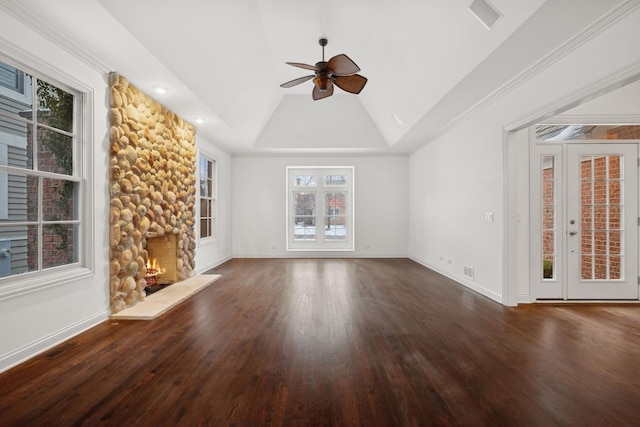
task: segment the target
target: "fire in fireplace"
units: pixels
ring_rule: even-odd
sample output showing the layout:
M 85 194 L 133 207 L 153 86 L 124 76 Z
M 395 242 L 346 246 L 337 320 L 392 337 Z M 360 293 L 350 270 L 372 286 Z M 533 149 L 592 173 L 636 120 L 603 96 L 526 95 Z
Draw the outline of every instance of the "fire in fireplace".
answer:
M 159 237 L 147 238 L 145 249 L 148 255 L 147 268 L 147 273 L 145 277 L 146 284 L 145 293 L 148 295 L 178 281 L 177 273 L 179 260 L 177 256 L 178 248 L 177 240 L 175 235 L 171 234 Z
M 166 269 L 161 266 L 157 258 L 150 258 L 146 264 L 146 273 L 145 278 L 147 287 L 152 287 L 158 285 L 160 276 L 165 273 Z

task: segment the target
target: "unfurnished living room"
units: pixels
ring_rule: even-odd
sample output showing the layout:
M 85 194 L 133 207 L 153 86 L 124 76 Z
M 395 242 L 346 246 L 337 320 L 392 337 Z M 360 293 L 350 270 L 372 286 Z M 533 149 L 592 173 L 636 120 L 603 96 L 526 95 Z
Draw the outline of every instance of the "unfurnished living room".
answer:
M 639 239 L 640 54 L 640 0 L 412 0 L 274 1 L 168 0 L 1 0 L 0 5 L 0 426 L 132 425 L 276 426 L 555 425 L 640 425 Z

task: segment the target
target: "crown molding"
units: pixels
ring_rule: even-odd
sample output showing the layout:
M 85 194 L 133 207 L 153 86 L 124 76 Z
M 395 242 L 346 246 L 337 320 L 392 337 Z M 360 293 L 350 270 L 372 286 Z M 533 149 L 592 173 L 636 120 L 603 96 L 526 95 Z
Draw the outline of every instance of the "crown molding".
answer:
M 27 6 L 23 2 L 14 0 L 2 1 L 2 9 L 24 24 L 32 29 L 53 43 L 61 47 L 94 69 L 101 73 L 108 73 L 112 71 L 110 67 L 89 52 L 67 37 L 55 29 L 45 21 L 39 17 L 38 12 Z

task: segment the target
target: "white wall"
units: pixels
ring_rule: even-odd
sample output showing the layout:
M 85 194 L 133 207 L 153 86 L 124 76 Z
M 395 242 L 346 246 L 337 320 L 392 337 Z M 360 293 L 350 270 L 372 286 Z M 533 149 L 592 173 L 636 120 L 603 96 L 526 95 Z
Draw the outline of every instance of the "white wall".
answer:
M 601 83 L 613 81 L 626 72 L 640 68 L 640 51 L 636 48 L 640 36 L 640 10 L 636 9 L 611 28 L 605 30 L 556 61 L 547 63 L 543 69 L 519 84 L 458 126 L 447 132 L 412 155 L 410 161 L 410 223 L 409 256 L 498 301 L 503 301 L 503 284 L 514 293 L 518 292 L 518 283 L 503 283 L 502 250 L 516 250 L 517 244 L 504 246 L 502 240 L 505 221 L 516 221 L 516 217 L 502 218 L 505 199 L 503 193 L 503 128 L 535 116 L 541 117 L 554 111 L 559 112 L 582 97 L 601 88 Z M 476 269 L 473 282 L 462 277 L 462 265 L 471 265 Z M 495 222 L 484 222 L 484 212 L 494 212 Z
M 93 91 L 93 111 L 96 118 L 93 122 L 93 133 L 88 143 L 92 147 L 94 155 L 87 166 L 88 173 L 94 176 L 89 193 L 95 195 L 94 208 L 95 225 L 84 243 L 94 252 L 94 258 L 87 261 L 94 266 L 94 274 L 81 280 L 64 280 L 56 286 L 24 295 L 10 297 L 0 300 L 0 372 L 108 318 L 109 297 L 108 234 L 107 222 L 100 220 L 109 216 L 107 201 L 108 142 L 107 105 L 107 76 L 28 28 L 4 12 L 0 10 L 0 51 L 61 81 L 76 81 Z M 2 283 L 11 286 L 11 281 Z
M 233 214 L 233 257 L 333 257 L 406 257 L 408 236 L 408 157 L 402 156 L 337 157 L 234 157 L 232 162 Z M 286 227 L 286 166 L 355 166 L 355 234 L 356 250 L 352 252 L 289 252 L 285 251 Z
M 202 273 L 214 267 L 231 258 L 231 159 L 229 155 L 212 144 L 203 138 L 197 137 L 196 142 L 199 154 L 203 155 L 212 160 L 216 160 L 217 172 L 217 185 L 218 195 L 217 199 L 218 211 L 217 215 L 218 227 L 218 237 L 214 239 L 200 239 L 198 234 L 196 253 L 195 255 L 196 265 L 195 269 L 198 274 Z
M 502 160 L 500 155 L 501 129 L 488 123 L 473 123 L 469 121 L 411 156 L 410 163 L 410 227 L 409 254 L 411 258 L 498 300 L 500 293 L 500 281 L 495 279 L 500 267 L 501 241 L 501 198 Z M 464 266 L 474 267 L 474 281 L 463 278 Z M 491 223 L 485 220 L 485 213 L 492 213 L 494 219 Z

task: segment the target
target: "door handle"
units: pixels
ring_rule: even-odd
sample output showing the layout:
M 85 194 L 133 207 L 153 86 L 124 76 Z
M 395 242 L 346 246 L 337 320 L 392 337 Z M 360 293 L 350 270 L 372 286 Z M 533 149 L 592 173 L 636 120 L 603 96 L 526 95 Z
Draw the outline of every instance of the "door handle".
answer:
M 570 230 L 569 235 L 573 236 L 578 234 L 578 231 L 571 231 Z

